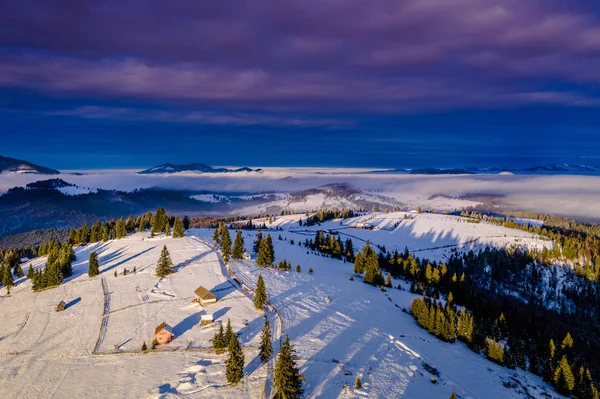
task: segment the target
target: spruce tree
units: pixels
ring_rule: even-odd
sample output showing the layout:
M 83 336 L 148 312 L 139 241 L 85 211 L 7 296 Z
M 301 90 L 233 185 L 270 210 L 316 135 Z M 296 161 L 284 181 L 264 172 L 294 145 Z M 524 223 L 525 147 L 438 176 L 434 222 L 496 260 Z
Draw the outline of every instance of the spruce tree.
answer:
M 450 399 L 457 399 L 457 397 L 455 393 L 454 389 L 453 389 L 451 394 L 449 398 Z
M 223 340 L 225 348 L 233 336 L 235 336 L 235 333 L 233 332 L 230 320 L 229 318 L 228 320 L 224 335 L 224 340 Z
M 89 277 L 93 277 L 98 275 L 99 273 L 99 266 L 98 257 L 96 252 L 92 252 L 90 255 L 89 260 L 89 266 L 88 273 Z
M 575 387 L 575 378 L 566 356 L 563 356 L 558 366 L 555 371 L 554 378 L 554 383 L 556 387 L 563 392 L 567 393 L 572 391 Z
M 362 256 L 366 257 L 365 258 L 365 267 L 364 282 L 374 285 L 378 286 L 382 284 L 383 280 L 379 266 L 379 262 L 377 256 L 373 250 L 372 250 Z
M 260 245 L 262 241 L 263 237 L 262 238 L 262 233 L 260 229 L 259 228 L 256 235 L 256 239 L 253 244 L 253 252 L 258 255 L 258 254 L 260 250 Z
M 170 236 L 171 234 L 171 228 L 169 219 L 167 216 L 164 226 L 164 232 L 166 236 Z
M 355 382 L 355 388 L 357 389 L 361 389 L 362 387 L 362 383 L 360 377 L 357 375 Z
M 243 238 L 242 233 L 241 231 L 237 231 L 232 252 L 232 258 L 238 260 L 239 260 L 243 259 L 244 253 L 244 242 Z
M 354 273 L 359 274 L 365 273 L 364 272 L 365 265 L 364 263 L 364 259 L 362 253 L 359 252 L 356 256 L 354 262 Z
M 231 254 L 231 241 L 230 234 L 228 228 L 226 224 L 221 225 L 220 239 L 222 252 L 222 256 L 226 264 L 229 262 Z
M 296 364 L 298 359 L 287 335 L 286 338 L 280 349 L 273 375 L 273 384 L 274 398 L 279 399 L 299 399 L 304 391 L 302 387 L 303 377 Z
M 122 217 L 117 220 L 117 221 L 115 225 L 115 235 L 117 239 L 125 238 L 127 234 L 125 226 L 125 221 Z
M 220 245 L 220 241 L 221 233 L 220 235 L 221 228 L 221 224 L 219 224 L 215 229 L 213 232 L 213 241 L 215 246 L 219 247 Z
M 224 329 L 222 324 L 220 324 L 220 327 L 218 332 L 214 334 L 213 341 L 213 346 L 215 350 L 219 353 L 225 348 L 225 336 Z
M 185 234 L 184 224 L 183 224 L 182 220 L 178 217 L 176 217 L 174 221 L 173 230 L 173 238 L 183 238 Z
M 275 259 L 274 249 L 271 236 L 268 233 L 267 237 L 261 240 L 259 251 L 256 262 L 258 266 L 263 267 L 268 267 L 272 266 Z
M 265 316 L 265 323 L 264 327 L 262 331 L 260 347 L 260 358 L 263 363 L 267 363 L 269 359 L 273 353 L 272 343 L 271 332 L 270 324 L 266 315 Z
M 28 279 L 32 279 L 34 274 L 34 270 L 31 264 L 29 265 L 31 266 L 29 266 L 27 275 Z
M 237 335 L 233 334 L 230 339 L 228 347 L 229 357 L 225 360 L 226 368 L 226 376 L 227 380 L 230 384 L 234 385 L 238 383 L 242 380 L 243 374 L 245 356 L 240 346 Z
M 164 277 L 169 274 L 173 273 L 173 264 L 168 250 L 166 245 L 164 245 L 156 267 L 156 277 Z
M 14 286 L 14 282 L 10 267 L 6 266 L 5 268 L 4 266 L 4 273 L 2 282 L 4 287 L 6 287 L 8 295 L 9 293 L 10 295 L 10 291 L 13 286 Z
M 142 352 L 146 352 L 147 350 L 147 346 L 145 342 L 146 341 L 144 341 L 141 348 Z
M 254 304 L 256 309 L 262 310 L 264 306 L 267 302 L 267 298 L 266 287 L 264 281 L 262 277 L 262 274 L 259 274 L 255 294 Z
M 20 278 L 24 276 L 22 269 L 19 263 L 18 262 L 14 268 L 14 273 L 17 278 Z

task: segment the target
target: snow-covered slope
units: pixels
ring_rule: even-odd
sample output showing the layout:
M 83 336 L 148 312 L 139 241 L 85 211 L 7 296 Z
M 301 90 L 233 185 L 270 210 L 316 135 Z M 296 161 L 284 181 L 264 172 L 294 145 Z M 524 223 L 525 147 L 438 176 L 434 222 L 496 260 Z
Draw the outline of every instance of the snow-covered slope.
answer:
M 277 216 L 270 224 L 268 218 L 252 219 L 255 226 L 264 224 L 270 229 L 283 229 L 288 231 L 290 238 L 303 240 L 313 238 L 316 230 L 323 230 L 339 234 L 343 240 L 351 237 L 355 249 L 361 249 L 367 240 L 380 247 L 384 246 L 388 252 L 396 250 L 402 252 L 406 248 L 417 256 L 434 260 L 444 260 L 454 251 L 478 250 L 487 246 L 504 247 L 512 246 L 533 249 L 552 248 L 553 243 L 545 238 L 518 229 L 514 229 L 483 223 L 468 223 L 470 219 L 458 216 L 428 213 L 403 212 L 380 213 L 376 212 L 348 219 L 327 221 L 321 224 L 308 227 L 299 224 L 299 220 L 306 220 L 304 214 Z
M 17 285 L 9 297 L 3 287 L 0 292 L 0 313 L 3 321 L 0 325 L 0 398 L 117 398 L 168 397 L 178 392 L 187 397 L 225 398 L 232 397 L 255 397 L 263 390 L 266 371 L 251 362 L 256 356 L 260 330 L 263 325 L 261 313 L 254 310 L 252 302 L 231 284 L 224 274 L 218 255 L 198 238 L 170 239 L 149 239 L 141 233 L 125 239 L 89 245 L 76 249 L 77 260 L 73 263 L 74 276 L 56 288 L 34 294 L 26 277 L 17 280 Z M 232 389 L 225 386 L 223 356 L 218 356 L 206 349 L 219 323 L 226 322 L 231 319 L 233 329 L 239 332 L 251 376 L 243 387 Z M 161 352 L 142 354 L 140 350 L 143 341 L 150 347 L 154 334 L 154 328 L 164 321 L 172 326 L 176 337 L 172 343 L 159 347 Z M 163 245 L 167 245 L 177 272 L 163 279 L 155 277 L 155 265 Z M 218 303 L 205 308 L 192 302 L 194 291 L 200 284 L 217 293 Z M 88 259 L 91 251 L 99 253 L 101 275 L 94 278 L 87 277 Z M 199 326 L 200 315 L 212 313 L 216 323 L 208 327 Z M 55 312 L 60 301 L 68 303 L 64 312 Z M 39 258 L 32 261 L 33 267 L 41 267 L 46 259 Z M 190 380 L 199 392 L 189 393 Z M 121 275 L 125 267 L 130 273 L 126 276 Z M 131 273 L 136 266 L 137 274 Z
M 418 326 L 411 316 L 401 310 L 408 307 L 416 295 L 403 290 L 391 289 L 384 293 L 377 288 L 364 284 L 358 278 L 351 282 L 352 264 L 307 253 L 306 248 L 290 244 L 291 239 L 297 239 L 298 235 L 288 230 L 274 233 L 276 238 L 281 232 L 283 240 L 274 239 L 276 261 L 286 259 L 292 263 L 292 271 L 257 268 L 253 261 L 233 261 L 231 266 L 237 277 L 249 287 L 255 287 L 259 273 L 264 277 L 271 302 L 281 317 L 284 333 L 289 335 L 300 359 L 301 370 L 306 378 L 305 398 L 448 398 L 453 388 L 461 398 L 553 398 L 559 396 L 539 378 L 529 373 L 503 368 L 472 352 L 462 343 L 443 343 Z M 246 249 L 250 251 L 255 232 L 244 232 Z M 209 238 L 213 231 L 205 229 L 196 229 L 192 233 Z M 357 375 L 361 377 L 363 389 L 354 389 L 354 383 Z M 429 365 L 440 371 L 437 377 L 426 370 Z M 301 274 L 294 271 L 296 264 L 301 266 Z M 315 271 L 308 275 L 309 267 Z M 437 383 L 431 381 L 435 376 Z

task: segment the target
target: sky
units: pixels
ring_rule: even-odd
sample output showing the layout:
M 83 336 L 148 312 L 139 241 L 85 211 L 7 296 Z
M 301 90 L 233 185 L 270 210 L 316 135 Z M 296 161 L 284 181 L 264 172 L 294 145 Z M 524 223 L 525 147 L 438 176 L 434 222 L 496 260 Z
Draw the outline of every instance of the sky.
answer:
M 568 2 L 552 0 L 505 1 L 477 0 L 351 0 L 159 1 L 3 0 L 0 16 L 0 154 L 60 169 L 147 167 L 166 162 L 180 163 L 199 162 L 215 165 L 400 167 L 533 166 L 564 162 L 600 166 L 600 3 L 593 1 Z

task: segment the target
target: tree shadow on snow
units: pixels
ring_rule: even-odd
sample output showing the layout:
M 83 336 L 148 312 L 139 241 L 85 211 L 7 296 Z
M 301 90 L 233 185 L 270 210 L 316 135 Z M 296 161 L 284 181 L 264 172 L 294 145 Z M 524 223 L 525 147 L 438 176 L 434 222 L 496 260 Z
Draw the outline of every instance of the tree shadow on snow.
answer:
M 217 321 L 219 319 L 225 315 L 231 308 L 232 307 L 224 307 L 218 310 L 213 313 L 213 322 Z

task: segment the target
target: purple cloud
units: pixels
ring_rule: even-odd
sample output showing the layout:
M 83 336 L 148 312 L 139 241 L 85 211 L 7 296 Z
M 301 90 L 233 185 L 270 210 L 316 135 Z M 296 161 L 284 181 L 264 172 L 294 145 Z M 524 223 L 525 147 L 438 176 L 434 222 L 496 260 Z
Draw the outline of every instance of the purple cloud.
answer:
M 554 104 L 568 106 L 598 106 L 598 98 L 591 88 L 600 80 L 600 22 L 593 2 L 570 3 L 542 0 L 496 2 L 489 0 L 380 0 L 331 0 L 300 2 L 287 0 L 197 2 L 181 1 L 97 1 L 85 4 L 74 0 L 30 1 L 5 0 L 0 18 L 0 86 L 29 87 L 59 94 L 185 102 L 202 108 L 208 104 L 226 108 L 280 112 L 329 112 L 404 113 L 467 107 L 510 107 L 528 104 Z M 556 81 L 566 84 L 568 88 L 547 88 Z

